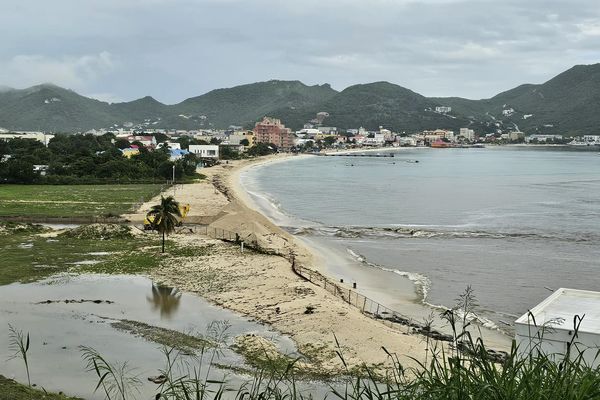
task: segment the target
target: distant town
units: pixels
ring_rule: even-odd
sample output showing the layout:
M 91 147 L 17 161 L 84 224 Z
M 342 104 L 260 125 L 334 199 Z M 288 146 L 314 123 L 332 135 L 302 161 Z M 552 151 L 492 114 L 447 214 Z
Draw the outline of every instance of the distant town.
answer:
M 266 117 L 256 123 L 254 129 L 248 130 L 238 126 L 231 126 L 227 129 L 208 129 L 190 130 L 156 129 L 143 126 L 137 126 L 129 128 L 93 129 L 79 134 L 99 136 L 112 135 L 112 140 L 122 152 L 123 157 L 130 158 L 140 154 L 141 149 L 152 150 L 166 147 L 170 153 L 170 161 L 176 161 L 188 154 L 193 154 L 205 161 L 224 159 L 235 159 L 248 153 L 254 146 L 263 147 L 255 155 L 272 152 L 317 153 L 323 150 L 341 150 L 392 147 L 425 147 L 440 148 L 483 147 L 487 145 L 523 144 L 538 145 L 600 146 L 600 135 L 590 135 L 570 137 L 556 134 L 537 134 L 527 135 L 519 131 L 504 132 L 500 129 L 495 133 L 480 134 L 469 127 L 462 128 L 457 132 L 446 129 L 426 130 L 414 133 L 396 132 L 381 126 L 378 130 L 368 130 L 362 127 L 342 130 L 332 126 L 323 126 L 323 122 L 330 114 L 321 112 L 301 129 L 295 132 L 288 128 L 278 118 Z M 23 139 L 37 140 L 47 146 L 56 135 L 44 132 L 0 130 L 0 140 Z M 451 107 L 436 107 L 435 113 L 447 113 L 451 111 Z

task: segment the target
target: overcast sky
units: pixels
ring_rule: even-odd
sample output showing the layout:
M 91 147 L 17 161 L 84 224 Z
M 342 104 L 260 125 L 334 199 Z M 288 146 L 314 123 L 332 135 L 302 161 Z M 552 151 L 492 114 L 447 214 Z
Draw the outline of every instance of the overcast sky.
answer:
M 385 80 L 404 86 L 427 96 L 459 96 L 471 98 L 486 98 L 523 83 L 541 83 L 574 65 L 600 62 L 600 7 L 597 0 L 464 0 L 54 0 L 2 0 L 0 16 L 0 83 L 17 89 L 48 81 L 106 101 L 126 101 L 148 95 L 167 103 L 175 103 L 213 89 L 272 79 L 300 80 L 307 84 L 329 83 L 339 91 L 352 84 Z

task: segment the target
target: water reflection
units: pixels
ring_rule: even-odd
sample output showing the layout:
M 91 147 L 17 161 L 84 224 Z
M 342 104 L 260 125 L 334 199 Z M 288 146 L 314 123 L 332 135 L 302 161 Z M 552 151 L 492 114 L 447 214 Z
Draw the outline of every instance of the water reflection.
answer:
M 160 311 L 160 317 L 168 319 L 177 312 L 180 304 L 181 293 L 175 288 L 152 283 L 152 296 L 146 296 L 147 300 L 152 306 L 152 311 Z

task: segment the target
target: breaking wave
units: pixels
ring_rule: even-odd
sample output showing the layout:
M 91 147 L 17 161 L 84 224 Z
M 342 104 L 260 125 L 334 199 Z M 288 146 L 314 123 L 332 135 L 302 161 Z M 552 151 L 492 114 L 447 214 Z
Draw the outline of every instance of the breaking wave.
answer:
M 369 238 L 373 239 L 382 238 L 392 239 L 397 238 L 430 238 L 453 239 L 475 238 L 490 239 L 515 239 L 554 240 L 580 242 L 600 242 L 600 237 L 597 233 L 577 232 L 570 233 L 566 232 L 546 232 L 542 233 L 530 232 L 496 232 L 481 230 L 466 230 L 434 229 L 410 226 L 389 227 L 333 226 L 306 226 L 302 227 L 288 227 L 289 232 L 296 235 L 307 235 L 335 237 L 352 239 L 359 238 Z
M 438 305 L 427 302 L 427 296 L 431 286 L 431 282 L 429 278 L 424 275 L 418 273 L 402 271 L 391 268 L 384 267 L 380 265 L 372 263 L 366 260 L 366 258 L 348 247 L 347 252 L 360 263 L 405 277 L 414 283 L 422 304 L 423 304 L 434 309 L 445 311 L 451 309 L 445 306 Z M 469 312 L 466 319 L 468 321 L 472 321 L 486 328 L 499 331 L 504 332 L 497 324 L 490 319 L 473 312 Z M 460 310 L 455 310 L 457 316 L 461 319 L 463 318 L 463 312 Z
M 367 259 L 353 250 L 348 248 L 347 251 L 351 256 L 359 262 L 372 267 L 380 269 L 385 271 L 394 273 L 401 276 L 405 277 L 415 284 L 418 293 L 421 301 L 425 303 L 427 296 L 429 290 L 431 286 L 431 282 L 429 278 L 424 275 L 418 273 L 412 272 L 401 271 L 391 268 L 384 267 L 380 265 L 372 263 L 366 260 Z

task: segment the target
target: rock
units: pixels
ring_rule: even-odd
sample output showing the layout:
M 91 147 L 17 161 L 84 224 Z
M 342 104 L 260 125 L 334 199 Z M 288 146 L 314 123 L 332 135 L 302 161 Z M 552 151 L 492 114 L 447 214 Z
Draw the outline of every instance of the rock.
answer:
M 304 314 L 314 314 L 316 307 L 312 306 L 308 305 L 310 306 L 306 306 L 306 311 L 305 309 Z
M 164 375 L 161 375 L 153 377 L 148 377 L 147 380 L 156 384 L 163 384 L 165 381 L 166 383 L 167 377 Z

